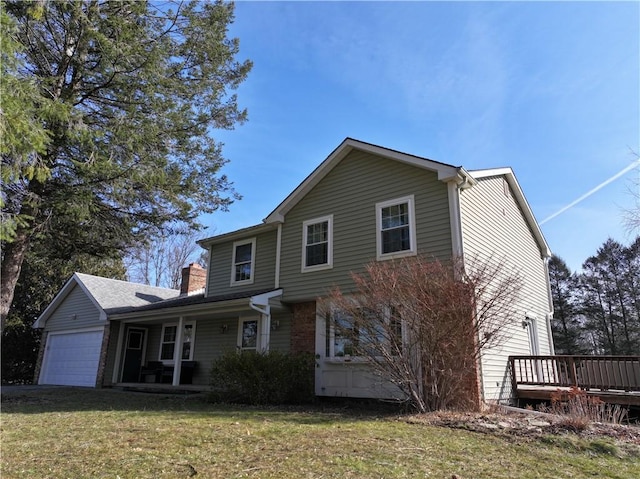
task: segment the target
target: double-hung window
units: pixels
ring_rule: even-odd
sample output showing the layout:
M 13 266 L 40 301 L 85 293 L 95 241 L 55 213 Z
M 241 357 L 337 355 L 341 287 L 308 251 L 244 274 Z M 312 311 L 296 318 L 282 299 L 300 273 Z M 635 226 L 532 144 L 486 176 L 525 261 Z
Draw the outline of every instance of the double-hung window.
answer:
M 415 224 L 414 195 L 383 202 L 376 204 L 377 246 L 377 259 L 388 259 L 412 255 L 416 254 L 416 237 Z
M 231 279 L 231 285 L 248 284 L 252 284 L 254 280 L 255 270 L 254 272 L 255 260 L 256 239 L 254 238 L 247 240 L 237 241 L 233 243 L 233 253 Z
M 333 259 L 333 215 L 323 217 L 314 219 L 303 222 L 303 242 L 302 265 L 302 272 L 312 271 L 331 268 Z
M 177 324 L 165 324 L 162 329 L 160 351 L 160 360 L 171 362 L 175 360 L 174 356 L 175 352 L 178 328 Z M 182 360 L 193 360 L 193 345 L 195 334 L 195 323 L 191 322 L 192 323 L 185 323 L 182 332 Z

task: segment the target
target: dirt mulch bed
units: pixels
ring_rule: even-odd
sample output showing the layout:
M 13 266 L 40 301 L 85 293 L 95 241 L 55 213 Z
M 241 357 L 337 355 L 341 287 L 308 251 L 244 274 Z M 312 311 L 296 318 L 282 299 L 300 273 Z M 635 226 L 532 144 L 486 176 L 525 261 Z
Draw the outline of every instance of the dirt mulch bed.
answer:
M 497 435 L 521 437 L 526 438 L 538 438 L 551 435 L 572 434 L 587 439 L 594 439 L 608 437 L 618 442 L 634 445 L 640 450 L 640 425 L 621 425 L 590 422 L 578 422 L 570 421 L 566 418 L 549 414 L 517 412 L 467 413 L 445 412 L 435 412 L 428 414 L 411 416 L 407 418 L 408 422 L 447 427 Z

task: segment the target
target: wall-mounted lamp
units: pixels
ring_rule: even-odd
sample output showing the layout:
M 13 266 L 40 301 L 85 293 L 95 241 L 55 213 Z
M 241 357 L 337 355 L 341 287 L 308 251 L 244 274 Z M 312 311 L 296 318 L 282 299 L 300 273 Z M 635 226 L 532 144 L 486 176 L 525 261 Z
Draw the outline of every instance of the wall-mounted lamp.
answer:
M 223 324 L 220 328 L 221 333 L 224 334 L 227 332 L 228 328 L 227 324 Z
M 76 320 L 77 318 L 77 314 L 73 313 L 75 314 L 71 314 L 71 320 Z
M 276 330 L 279 329 L 280 324 L 279 320 L 276 320 L 271 322 L 271 328 L 272 330 Z

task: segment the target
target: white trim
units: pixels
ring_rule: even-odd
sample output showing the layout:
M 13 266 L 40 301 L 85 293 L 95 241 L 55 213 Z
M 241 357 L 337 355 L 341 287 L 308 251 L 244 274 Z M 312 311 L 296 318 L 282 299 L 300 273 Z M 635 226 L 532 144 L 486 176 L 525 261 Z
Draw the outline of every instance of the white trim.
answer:
M 242 348 L 243 330 L 243 322 L 257 321 L 256 332 L 256 344 L 255 351 L 258 352 L 262 351 L 263 346 L 261 343 L 261 337 L 262 315 L 239 316 L 238 321 L 237 350 L 241 352 L 244 351 L 253 351 L 254 348 Z
M 253 284 L 255 277 L 255 268 L 256 246 L 256 239 L 254 236 L 253 238 L 244 240 L 239 240 L 234 242 L 232 248 L 232 253 L 231 276 L 230 286 L 244 285 L 249 284 Z M 237 247 L 242 246 L 247 244 L 251 244 L 251 253 L 250 274 L 250 278 L 246 280 L 236 280 L 235 272 L 236 266 L 236 253 Z
M 129 324 L 125 326 L 127 331 L 126 340 L 123 341 L 122 347 L 123 351 L 122 358 L 122 363 L 118 367 L 119 355 L 114 363 L 114 376 L 119 380 L 114 380 L 113 383 L 123 382 L 122 378 L 124 370 L 124 365 L 126 361 L 126 353 L 129 337 L 128 333 L 133 329 L 144 331 L 142 354 L 142 365 L 144 365 L 147 351 L 148 339 L 149 334 L 147 326 L 140 326 L 133 324 Z M 124 334 L 125 325 L 121 323 L 121 327 Z
M 463 168 L 442 163 L 364 142 L 350 138 L 346 138 L 315 170 L 268 215 L 263 222 L 268 223 L 283 221 L 286 214 L 310 191 L 344 158 L 354 149 L 400 162 L 430 171 L 437 172 L 439 180 L 444 181 L 456 178 L 465 184 L 473 184 L 474 180 Z
M 527 330 L 528 339 L 530 350 L 530 354 L 535 356 L 540 355 L 540 351 L 539 338 L 537 326 L 537 319 L 535 314 L 526 313 L 524 323 Z
M 415 204 L 414 195 L 411 195 L 403 197 L 376 203 L 376 252 L 377 260 L 381 260 L 392 259 L 415 255 L 417 254 L 416 226 L 415 215 Z M 410 249 L 389 253 L 382 253 L 382 209 L 392 206 L 399 205 L 404 203 L 408 204 L 409 226 L 409 234 Z
M 107 317 L 106 313 L 88 289 L 83 283 L 77 273 L 74 273 L 51 302 L 33 324 L 31 328 L 44 328 L 46 322 L 68 295 L 72 292 L 75 285 L 79 286 L 83 292 L 98 310 L 100 320 L 106 321 Z
M 460 187 L 454 182 L 449 182 L 447 185 L 448 191 L 449 211 L 452 245 L 452 254 L 454 258 L 462 258 L 464 253 L 463 244 L 463 238 L 461 217 L 460 194 Z
M 178 322 L 172 321 L 174 322 L 163 323 L 161 331 L 158 355 L 158 361 L 162 361 L 164 364 L 171 365 L 175 365 L 178 352 L 180 355 L 180 361 L 193 361 L 196 330 L 196 321 L 194 320 L 184 321 L 181 315 Z M 164 343 L 164 333 L 166 328 L 176 326 L 176 336 L 174 342 L 173 359 L 162 359 L 162 347 Z M 179 328 L 181 322 L 183 329 L 189 325 L 192 327 L 190 355 L 188 359 L 181 359 L 182 347 L 182 343 L 178 344 L 178 340 L 182 339 L 183 331 Z
M 333 214 L 304 221 L 302 225 L 303 231 L 302 238 L 302 255 L 301 272 L 303 273 L 329 269 L 333 268 Z M 307 252 L 308 226 L 326 222 L 327 222 L 327 263 L 320 264 L 309 266 L 306 265 L 307 259 Z
M 119 327 L 115 358 L 114 362 L 114 366 L 112 374 L 112 383 L 116 384 L 116 383 L 120 382 L 122 366 L 121 361 L 123 354 L 122 354 L 126 324 L 123 322 L 119 322 Z M 111 322 L 112 327 L 113 326 L 114 322 Z
M 93 327 L 73 329 L 69 330 L 51 331 L 47 332 L 45 347 L 38 379 L 38 384 L 43 384 L 43 380 L 45 377 L 49 367 L 49 361 L 50 339 L 52 336 L 56 336 L 68 334 L 86 333 L 93 332 L 102 332 L 101 344 L 104 340 L 105 326 L 93 326 Z M 97 382 L 97 374 L 95 380 Z M 93 387 L 96 386 L 95 382 Z
M 282 225 L 283 224 L 279 223 L 277 228 L 276 241 L 276 247 L 275 270 L 275 277 L 274 284 L 275 288 L 279 288 L 280 284 L 280 273 L 281 251 L 282 229 Z

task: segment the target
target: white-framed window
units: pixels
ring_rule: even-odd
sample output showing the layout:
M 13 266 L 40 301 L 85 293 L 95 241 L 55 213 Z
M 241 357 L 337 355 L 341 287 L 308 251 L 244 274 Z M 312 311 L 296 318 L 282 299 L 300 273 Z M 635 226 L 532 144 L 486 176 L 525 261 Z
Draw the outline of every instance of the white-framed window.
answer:
M 251 284 L 254 282 L 255 268 L 254 270 L 255 260 L 256 238 L 251 238 L 253 239 L 237 241 L 233 243 L 233 252 L 231 278 L 231 285 Z
M 416 244 L 416 232 L 415 219 L 414 196 L 410 195 L 405 197 L 382 202 L 376 204 L 377 248 L 377 260 L 389 259 L 412 255 L 415 255 L 417 251 Z
M 161 338 L 159 360 L 166 362 L 175 362 L 174 355 L 178 329 L 178 323 L 163 324 Z M 195 333 L 195 322 L 185 322 L 183 326 L 182 339 L 182 360 L 193 360 Z
M 333 256 L 333 215 L 329 215 L 324 217 L 308 220 L 303 222 L 303 241 L 302 264 L 302 272 L 313 271 L 332 268 Z
M 327 339 L 326 352 L 327 357 L 337 359 L 370 358 L 374 356 L 390 355 L 394 356 L 400 353 L 404 346 L 404 329 L 401 321 L 393 314 L 391 309 L 387 309 L 380 313 L 372 311 L 361 310 L 357 313 L 360 317 L 356 319 L 350 314 L 340 310 L 333 310 L 326 320 L 326 335 Z
M 260 320 L 257 318 L 240 318 L 238 332 L 238 337 L 237 346 L 239 351 L 258 351 L 260 344 L 259 331 L 260 333 Z

